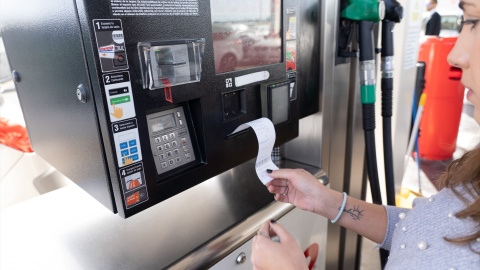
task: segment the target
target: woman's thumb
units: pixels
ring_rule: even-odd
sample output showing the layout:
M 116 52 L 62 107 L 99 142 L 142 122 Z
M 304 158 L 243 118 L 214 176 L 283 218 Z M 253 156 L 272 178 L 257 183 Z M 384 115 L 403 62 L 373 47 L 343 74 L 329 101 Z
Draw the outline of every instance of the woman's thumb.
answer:
M 279 169 L 277 170 L 267 170 L 267 172 L 270 176 L 274 178 L 287 179 L 287 180 L 291 178 L 292 178 L 294 170 L 290 169 Z
M 292 237 L 290 233 L 281 225 L 277 223 L 273 220 L 271 220 L 270 223 L 270 227 L 273 232 L 277 235 L 280 240 L 280 242 L 285 241 L 287 241 Z

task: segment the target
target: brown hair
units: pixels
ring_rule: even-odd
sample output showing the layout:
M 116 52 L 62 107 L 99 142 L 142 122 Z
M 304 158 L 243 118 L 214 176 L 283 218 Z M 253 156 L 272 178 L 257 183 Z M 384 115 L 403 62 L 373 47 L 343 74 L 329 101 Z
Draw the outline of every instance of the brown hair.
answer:
M 467 204 L 466 208 L 455 215 L 458 218 L 462 219 L 471 218 L 480 225 L 480 148 L 477 148 L 466 153 L 460 158 L 451 162 L 448 166 L 446 171 L 439 180 L 441 187 L 451 188 L 458 198 L 459 198 Z M 470 235 L 453 239 L 445 238 L 445 240 L 453 243 L 464 244 L 469 244 L 479 238 L 480 238 L 480 227 L 477 231 Z M 465 187 L 467 194 L 462 194 L 454 188 L 461 187 Z M 469 197 L 474 199 L 469 201 L 466 197 L 466 195 L 470 195 Z M 474 251 L 476 252 L 480 254 L 480 251 Z

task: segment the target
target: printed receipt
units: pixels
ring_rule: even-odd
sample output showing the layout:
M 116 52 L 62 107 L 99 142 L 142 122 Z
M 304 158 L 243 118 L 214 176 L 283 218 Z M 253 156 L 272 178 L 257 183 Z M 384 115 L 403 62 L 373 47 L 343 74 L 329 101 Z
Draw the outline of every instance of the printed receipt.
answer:
M 267 118 L 261 118 L 241 125 L 230 134 L 234 134 L 238 132 L 246 129 L 252 127 L 255 132 L 258 141 L 259 149 L 255 166 L 256 173 L 260 180 L 264 185 L 274 179 L 266 174 L 267 169 L 275 170 L 279 168 L 273 163 L 271 157 L 271 153 L 275 142 L 276 136 L 274 126 L 272 122 Z

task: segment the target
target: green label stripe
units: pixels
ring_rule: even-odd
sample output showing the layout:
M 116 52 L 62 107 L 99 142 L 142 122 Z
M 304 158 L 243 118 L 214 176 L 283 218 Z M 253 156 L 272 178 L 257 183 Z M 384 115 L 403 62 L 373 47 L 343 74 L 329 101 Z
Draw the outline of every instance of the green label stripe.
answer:
M 287 51 L 286 53 L 286 57 L 290 62 L 290 60 L 292 57 L 292 52 Z
M 375 103 L 376 98 L 375 93 L 375 85 L 361 85 L 361 100 L 362 104 L 370 104 Z
M 115 98 L 110 99 L 110 101 L 112 105 L 115 104 L 119 104 L 129 102 L 131 101 L 130 96 L 125 96 L 121 97 Z

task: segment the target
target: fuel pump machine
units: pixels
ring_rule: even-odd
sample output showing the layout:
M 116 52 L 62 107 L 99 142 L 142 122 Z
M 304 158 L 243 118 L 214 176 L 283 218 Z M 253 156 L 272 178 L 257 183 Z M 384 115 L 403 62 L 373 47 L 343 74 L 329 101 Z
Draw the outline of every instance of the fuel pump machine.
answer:
M 47 269 L 95 269 L 252 269 L 248 264 L 252 238 L 264 220 L 275 219 L 292 233 L 309 259 L 311 269 L 354 269 L 358 261 L 358 235 L 335 224 L 328 224 L 325 218 L 275 201 L 255 174 L 257 139 L 252 129 L 232 134 L 238 126 L 265 116 L 272 121 L 276 130 L 275 161 L 279 167 L 306 169 L 331 188 L 358 198 L 365 197 L 365 146 L 362 128 L 360 84 L 359 61 L 348 50 L 350 42 L 353 49 L 359 46 L 348 30 L 352 20 L 343 20 L 342 10 L 355 1 L 320 0 L 101 0 L 40 1 L 28 0 L 0 0 L 0 28 L 33 149 L 38 154 L 89 194 L 71 189 L 50 193 L 2 215 L 2 243 L 0 267 L 31 268 L 26 266 L 30 261 Z M 409 66 L 404 65 L 399 83 L 414 82 Z M 400 117 L 409 125 L 409 113 L 395 113 Z M 411 102 L 401 101 L 397 108 L 410 108 Z M 401 149 L 403 140 L 395 139 L 394 145 Z M 372 0 L 371 6 L 382 5 Z
M 89 0 L 36 2 L 27 0 L 13 3 L 2 2 L 2 33 L 33 148 L 40 155 L 114 213 L 126 218 L 256 157 L 256 137 L 252 131 L 229 135 L 240 124 L 263 117 L 273 120 L 276 132 L 276 145 L 281 145 L 298 136 L 299 119 L 319 111 L 319 70 L 318 59 L 319 43 L 297 38 L 298 32 L 315 37 L 317 1 L 270 0 L 258 1 L 139 0 L 135 1 L 118 0 L 98 1 Z M 27 6 L 36 13 L 24 10 Z M 272 202 L 270 197 L 262 203 Z

